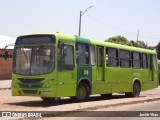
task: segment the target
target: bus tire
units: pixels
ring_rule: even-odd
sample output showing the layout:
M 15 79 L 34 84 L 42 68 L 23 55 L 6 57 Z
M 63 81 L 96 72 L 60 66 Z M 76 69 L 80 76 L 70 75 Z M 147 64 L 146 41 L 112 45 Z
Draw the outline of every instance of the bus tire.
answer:
M 133 84 L 133 92 L 125 93 L 125 96 L 128 97 L 138 97 L 140 95 L 141 89 L 140 83 L 136 82 Z
M 42 100 L 46 103 L 53 103 L 55 100 L 55 98 L 47 97 L 41 97 Z
M 105 99 L 110 99 L 112 96 L 111 92 L 110 94 L 101 94 L 101 97 Z
M 71 97 L 71 100 L 74 102 L 78 102 L 76 101 L 80 102 L 84 102 L 88 100 L 90 93 L 90 91 L 88 85 L 87 85 L 84 83 L 80 83 L 80 84 L 77 89 L 77 93 L 75 97 Z

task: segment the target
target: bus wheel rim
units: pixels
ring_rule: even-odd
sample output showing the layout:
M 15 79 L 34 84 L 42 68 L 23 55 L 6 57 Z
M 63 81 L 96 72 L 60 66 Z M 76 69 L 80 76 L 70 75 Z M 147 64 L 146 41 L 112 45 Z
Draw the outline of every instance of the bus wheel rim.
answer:
M 81 86 L 78 91 L 78 97 L 81 101 L 81 99 L 85 99 L 85 98 L 87 94 L 86 89 L 82 86 Z

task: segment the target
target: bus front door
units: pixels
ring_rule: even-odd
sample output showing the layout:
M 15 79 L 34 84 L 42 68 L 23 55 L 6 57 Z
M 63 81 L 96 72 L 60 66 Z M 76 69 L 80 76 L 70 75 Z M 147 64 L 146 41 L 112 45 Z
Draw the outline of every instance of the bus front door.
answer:
M 71 96 L 75 96 L 76 86 L 75 88 L 76 80 L 75 82 L 76 78 L 75 79 L 76 75 L 76 72 L 74 56 L 74 51 L 75 45 L 71 43 L 70 44 L 68 43 L 60 43 L 58 46 L 57 57 L 58 55 L 58 70 L 57 83 L 56 96 L 58 97 Z
M 105 80 L 105 73 L 104 75 L 105 71 L 105 66 L 104 68 L 105 64 L 104 51 L 104 47 L 98 46 L 97 45 L 96 50 L 97 55 L 96 53 L 97 60 L 96 71 L 96 81 L 93 83 L 95 83 L 93 87 L 93 93 L 96 94 L 102 94 L 111 93 L 111 88 L 110 84 L 108 84 Z

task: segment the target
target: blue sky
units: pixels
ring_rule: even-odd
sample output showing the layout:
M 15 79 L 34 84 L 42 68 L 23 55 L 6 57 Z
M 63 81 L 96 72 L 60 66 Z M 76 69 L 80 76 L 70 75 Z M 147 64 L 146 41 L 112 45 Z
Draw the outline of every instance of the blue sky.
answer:
M 100 40 L 104 40 L 112 36 L 121 35 L 125 37 L 130 40 L 137 40 L 137 32 L 139 28 L 139 39 L 145 41 L 149 45 L 157 45 L 160 40 L 160 0 L 0 0 L 0 35 L 5 35 L 13 37 L 16 37 L 20 35 L 25 34 L 43 32 L 59 32 L 74 35 L 78 35 L 79 15 L 80 10 L 83 11 L 90 6 L 94 7 L 90 9 L 82 16 L 82 27 L 81 36 L 94 39 Z

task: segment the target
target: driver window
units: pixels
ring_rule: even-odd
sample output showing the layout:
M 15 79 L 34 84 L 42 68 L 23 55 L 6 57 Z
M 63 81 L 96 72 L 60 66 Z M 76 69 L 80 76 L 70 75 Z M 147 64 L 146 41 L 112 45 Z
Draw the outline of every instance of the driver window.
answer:
M 58 65 L 59 63 L 58 67 L 59 65 L 58 69 L 61 70 L 73 70 L 74 68 L 74 47 L 71 45 L 67 45 L 66 44 L 62 45 L 62 46 L 58 48 Z

